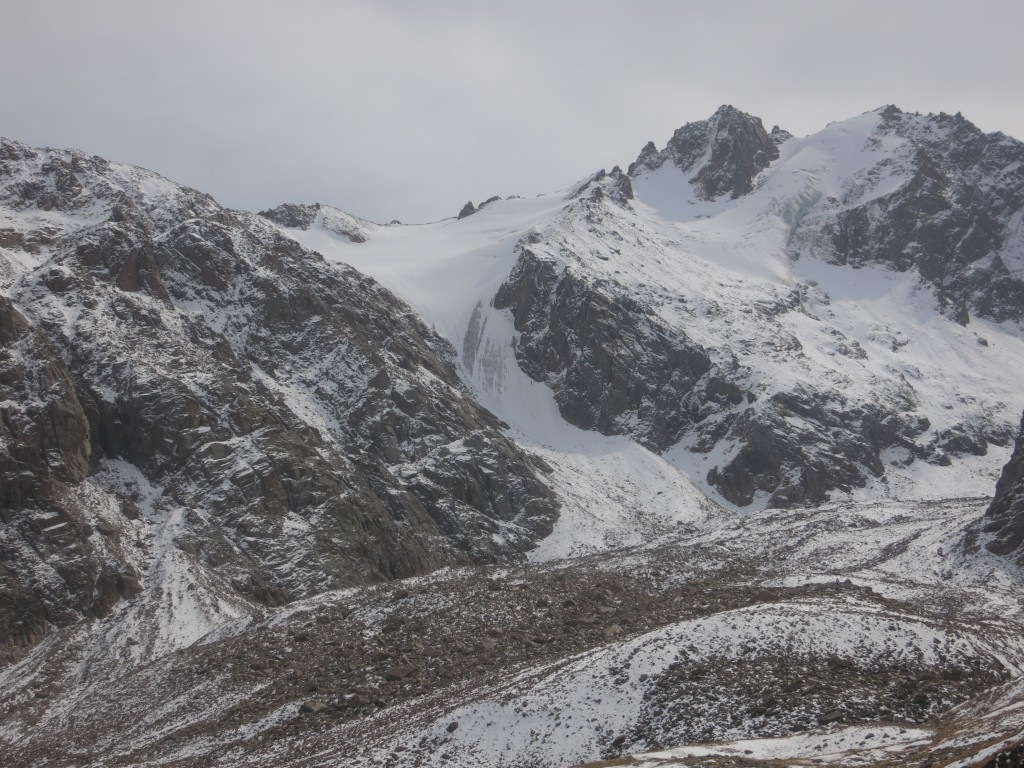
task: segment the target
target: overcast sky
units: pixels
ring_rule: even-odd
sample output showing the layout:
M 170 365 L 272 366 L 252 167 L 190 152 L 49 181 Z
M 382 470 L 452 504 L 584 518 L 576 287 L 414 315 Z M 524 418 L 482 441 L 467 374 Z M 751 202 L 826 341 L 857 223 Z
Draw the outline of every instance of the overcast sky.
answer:
M 1024 4 L 1018 0 L 764 0 L 589 1 L 346 2 L 331 0 L 182 0 L 158 3 L 130 0 L 3 0 L 4 43 L 0 48 L 0 134 L 34 145 L 68 147 L 147 167 L 209 193 L 228 206 L 256 210 L 285 202 L 325 202 L 374 220 L 428 221 L 455 214 L 466 200 L 556 190 L 599 168 L 630 163 L 648 139 L 662 147 L 677 126 L 708 116 L 726 102 L 800 135 L 888 103 L 917 112 L 960 111 L 985 131 L 1000 130 L 1024 140 Z

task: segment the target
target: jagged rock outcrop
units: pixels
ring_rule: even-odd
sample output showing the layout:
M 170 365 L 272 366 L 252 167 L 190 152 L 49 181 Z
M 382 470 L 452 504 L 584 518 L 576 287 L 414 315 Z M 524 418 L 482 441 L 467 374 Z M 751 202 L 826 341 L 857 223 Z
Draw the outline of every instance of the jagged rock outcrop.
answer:
M 850 491 L 864 486 L 869 478 L 881 478 L 887 470 L 881 456 L 886 449 L 900 448 L 916 459 L 933 459 L 935 448 L 919 446 L 915 439 L 929 428 L 928 420 L 913 414 L 914 403 L 908 399 L 905 412 L 878 404 L 848 402 L 838 391 L 797 388 L 791 391 L 775 393 L 768 401 L 726 417 L 716 429 L 705 432 L 695 447 L 709 451 L 719 439 L 738 446 L 721 467 L 710 469 L 708 480 L 726 499 L 740 506 L 750 505 L 758 493 L 767 495 L 769 507 L 782 508 L 826 502 L 831 491 Z
M 40 151 L 5 141 L 0 146 L 0 201 L 13 214 L 1 258 L 7 296 L 0 296 L 1 386 L 5 403 L 0 458 L 3 482 L 0 576 L 3 591 L 0 643 L 28 644 L 41 638 L 40 622 L 65 623 L 80 615 L 103 615 L 118 598 L 139 591 L 142 576 L 124 562 L 145 560 L 144 530 L 173 521 L 175 546 L 228 590 L 269 606 L 339 586 L 424 573 L 445 565 L 516 560 L 551 529 L 558 505 L 543 478 L 545 468 L 501 434 L 501 424 L 472 400 L 452 367 L 453 351 L 387 290 L 352 269 L 330 266 L 258 216 L 221 209 L 212 199 L 142 171 L 70 152 Z M 309 216 L 309 211 L 287 206 L 269 216 Z M 46 563 L 48 550 L 63 546 L 56 571 Z M 61 501 L 70 492 L 79 507 Z
M 614 166 L 611 172 L 602 169 L 587 179 L 572 193 L 571 198 L 578 198 L 587 195 L 598 201 L 607 196 L 616 203 L 623 206 L 628 205 L 630 200 L 634 200 L 634 193 L 630 177 L 621 171 L 620 166 Z
M 637 159 L 629 168 L 628 175 L 634 177 L 643 172 L 656 170 L 667 162 L 672 162 L 681 172 L 694 174 L 690 180 L 698 199 L 710 200 L 727 195 L 734 199 L 751 191 L 754 177 L 778 157 L 777 140 L 780 136 L 777 127 L 774 136 L 766 132 L 760 119 L 744 113 L 729 105 L 722 105 L 709 120 L 686 124 L 675 132 L 664 149 L 659 152 L 652 141 L 646 145 Z
M 1022 418 L 1020 434 L 1017 438 L 1011 458 L 1005 466 L 996 487 L 995 495 L 982 520 L 982 531 L 991 535 L 986 545 L 990 551 L 1009 558 L 1018 564 L 1024 566 L 1024 418 Z
M 320 204 L 304 205 L 286 203 L 269 210 L 262 211 L 258 214 L 284 227 L 308 230 L 319 220 L 325 230 L 342 237 L 354 243 L 365 243 L 376 225 L 346 213 L 338 209 Z

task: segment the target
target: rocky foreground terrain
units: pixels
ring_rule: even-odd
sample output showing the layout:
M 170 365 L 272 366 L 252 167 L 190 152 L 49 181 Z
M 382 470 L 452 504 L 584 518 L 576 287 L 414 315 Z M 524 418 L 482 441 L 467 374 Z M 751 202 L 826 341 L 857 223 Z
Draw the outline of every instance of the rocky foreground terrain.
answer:
M 1024 144 L 1000 134 L 984 134 L 959 115 L 912 115 L 888 106 L 800 139 L 729 106 L 625 163 L 541 198 L 494 197 L 433 225 L 379 225 L 324 205 L 286 204 L 260 214 L 234 211 L 148 171 L 73 152 L 0 141 L 0 739 L 4 766 L 137 766 L 1016 765 L 1024 742 L 1024 389 L 1024 238 Z

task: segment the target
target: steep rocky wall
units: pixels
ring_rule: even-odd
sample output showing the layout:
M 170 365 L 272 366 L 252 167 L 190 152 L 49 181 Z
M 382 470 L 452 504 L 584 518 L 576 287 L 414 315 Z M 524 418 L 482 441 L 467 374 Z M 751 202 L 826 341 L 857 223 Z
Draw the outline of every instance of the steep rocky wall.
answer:
M 7 297 L 0 297 L 0 469 L 0 662 L 7 656 L 7 649 L 41 641 L 49 624 L 65 622 L 80 614 L 95 617 L 105 616 L 117 600 L 139 591 L 138 576 L 108 536 L 112 531 L 92 526 L 67 496 L 67 490 L 87 477 L 93 452 L 88 417 L 73 378 L 54 345 L 15 308 Z
M 537 257 L 529 248 L 523 248 L 515 267 L 494 298 L 495 308 L 512 310 L 516 329 L 522 333 L 517 351 L 518 360 L 528 376 L 550 383 L 563 417 L 573 425 L 610 434 L 630 434 L 653 450 L 663 450 L 677 442 L 686 431 L 713 413 L 744 401 L 745 393 L 713 364 L 704 349 L 686 337 L 672 332 L 635 301 L 624 295 L 605 291 L 569 267 L 559 273 L 555 263 Z
M 996 487 L 995 495 L 983 518 L 982 530 L 992 536 L 986 545 L 990 551 L 1007 557 L 1024 567 L 1024 418 L 1022 418 L 1021 432 L 1016 441 L 1010 460 L 1005 466 Z

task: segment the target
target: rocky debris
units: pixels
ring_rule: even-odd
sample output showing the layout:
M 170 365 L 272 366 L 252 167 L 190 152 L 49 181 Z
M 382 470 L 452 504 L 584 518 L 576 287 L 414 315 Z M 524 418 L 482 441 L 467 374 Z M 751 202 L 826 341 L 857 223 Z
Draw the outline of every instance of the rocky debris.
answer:
M 663 150 L 659 152 L 653 143 L 648 143 L 628 169 L 628 175 L 634 178 L 643 172 L 656 170 L 667 162 L 672 162 L 681 172 L 694 174 L 690 180 L 699 199 L 712 200 L 727 195 L 734 199 L 752 191 L 754 177 L 779 156 L 777 146 L 784 132 L 778 132 L 771 136 L 766 132 L 760 119 L 742 112 L 729 105 L 723 105 L 707 120 L 687 124 L 676 131 Z
M 1012 748 L 1002 751 L 984 764 L 981 768 L 1024 768 L 1024 744 L 1018 744 Z
M 1011 458 L 1005 466 L 995 489 L 995 495 L 982 520 L 981 531 L 990 535 L 985 545 L 992 552 L 1007 557 L 1020 565 L 1024 566 L 1024 418 L 1022 418 L 1021 431 L 1016 440 Z
M 964 700 L 963 678 L 974 673 L 969 670 L 936 670 L 929 665 L 897 660 L 862 661 L 837 671 L 822 659 L 759 655 L 746 660 L 732 669 L 723 660 L 691 661 L 682 654 L 663 675 L 652 678 L 635 738 L 655 747 L 726 740 L 732 736 L 740 722 L 748 738 L 771 738 L 807 731 L 817 727 L 842 722 L 884 722 L 889 720 L 922 723 Z M 1002 675 L 991 670 L 982 673 L 975 692 L 997 683 Z
M 1020 244 L 1016 237 L 1017 217 L 1024 204 L 1024 143 L 999 133 L 985 134 L 960 115 L 915 115 L 890 106 L 878 110 L 879 122 L 872 144 L 902 142 L 900 153 L 895 159 L 886 156 L 862 178 L 851 179 L 842 197 L 822 200 L 803 217 L 789 243 L 794 257 L 825 258 L 837 264 L 860 265 L 878 263 L 899 271 L 915 270 L 935 289 L 939 306 L 963 325 L 972 313 L 1001 322 L 1024 319 L 1024 282 L 1019 275 Z M 902 177 L 904 182 L 881 194 L 870 192 L 892 176 Z
M 643 553 L 623 553 L 543 566 L 468 569 L 405 582 L 361 588 L 299 604 L 279 616 L 193 646 L 156 663 L 122 671 L 85 693 L 75 719 L 60 722 L 60 733 L 19 741 L 12 758 L 27 764 L 35 760 L 58 766 L 114 758 L 129 764 L 170 759 L 184 749 L 195 759 L 215 747 L 247 756 L 276 744 L 278 765 L 295 765 L 343 742 L 357 746 L 362 763 L 375 764 L 372 749 L 403 747 L 398 765 L 410 765 L 439 749 L 441 742 L 412 740 L 423 723 L 434 722 L 440 738 L 457 738 L 466 728 L 458 708 L 491 696 L 531 698 L 513 686 L 592 652 L 598 666 L 624 643 L 680 622 L 732 616 L 740 624 L 785 605 L 858 606 L 868 614 L 934 623 L 955 620 L 956 603 L 931 606 L 890 599 L 843 579 L 792 586 L 764 586 L 788 567 L 772 555 L 755 564 L 742 551 L 724 559 L 718 543 L 683 543 Z M 891 656 L 807 654 L 782 645 L 774 655 L 764 651 L 696 656 L 685 645 L 674 648 L 677 658 L 663 671 L 639 677 L 641 709 L 635 728 L 606 735 L 607 755 L 719 738 L 739 730 L 751 737 L 796 733 L 842 717 L 851 722 L 923 722 L 1006 677 L 1005 669 L 982 652 L 925 663 L 912 651 Z M 113 707 L 157 695 L 190 701 L 188 719 L 170 709 L 122 720 L 116 745 L 101 738 Z M 16 690 L 3 707 L 19 707 L 19 716 L 31 720 L 46 711 L 45 699 L 27 703 Z M 632 682 L 628 665 L 608 669 L 607 696 Z M 246 735 L 260 723 L 258 743 Z M 782 526 L 781 538 L 791 537 L 791 526 Z M 280 719 L 290 706 L 297 717 Z
M 835 709 L 818 716 L 818 721 L 819 725 L 825 725 L 836 722 L 842 721 L 846 716 L 844 712 L 839 709 Z

